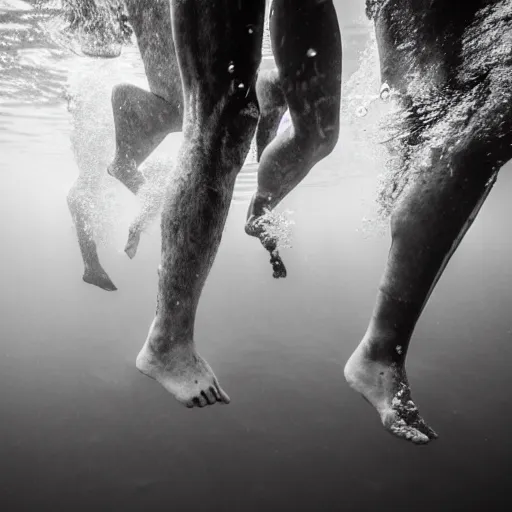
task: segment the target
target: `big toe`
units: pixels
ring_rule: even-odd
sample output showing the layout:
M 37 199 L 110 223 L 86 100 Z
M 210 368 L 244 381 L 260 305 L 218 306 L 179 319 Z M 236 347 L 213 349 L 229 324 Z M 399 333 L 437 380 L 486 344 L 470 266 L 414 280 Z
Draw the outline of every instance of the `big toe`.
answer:
M 418 431 L 419 430 L 425 434 L 430 440 L 433 440 L 438 438 L 438 434 L 428 425 L 422 420 L 422 425 L 418 427 Z
M 222 389 L 218 383 L 215 383 L 214 388 L 216 391 L 218 397 L 217 400 L 222 403 L 226 404 L 230 404 L 231 400 L 227 393 Z
M 117 288 L 111 280 L 108 275 L 104 275 L 106 276 L 101 276 L 101 277 L 98 281 L 98 286 L 107 291 L 115 291 L 118 289 Z
M 209 404 L 207 400 L 203 394 L 201 393 L 193 398 L 192 401 L 193 406 L 202 408 Z

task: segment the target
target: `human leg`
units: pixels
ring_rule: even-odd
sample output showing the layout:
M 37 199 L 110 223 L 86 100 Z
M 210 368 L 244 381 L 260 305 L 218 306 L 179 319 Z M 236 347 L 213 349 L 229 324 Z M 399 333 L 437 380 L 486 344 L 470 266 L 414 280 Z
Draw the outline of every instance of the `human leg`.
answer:
M 421 445 L 438 436 L 421 417 L 412 399 L 405 368 L 407 350 L 416 324 L 434 288 L 450 259 L 477 215 L 493 186 L 499 169 L 512 155 L 509 147 L 512 142 L 512 132 L 509 127 L 506 139 L 496 132 L 494 138 L 482 140 L 477 128 L 466 137 L 448 157 L 438 156 L 426 177 L 418 179 L 405 196 L 393 214 L 391 222 L 392 244 L 373 313 L 366 334 L 345 367 L 345 376 L 350 385 L 364 396 L 377 410 L 386 429 L 399 437 Z M 499 116 L 495 112 L 484 121 L 490 127 Z M 447 144 L 454 143 L 459 134 L 451 134 L 452 138 Z M 512 112 L 509 108 L 508 117 L 512 122 Z
M 176 175 L 166 200 L 162 217 L 162 257 L 158 289 L 157 312 L 146 341 L 137 359 L 137 369 L 155 379 L 180 402 L 190 407 L 229 401 L 208 364 L 196 351 L 194 339 L 195 314 L 203 287 L 219 246 L 232 195 L 235 179 L 247 155 L 258 117 L 258 108 L 255 89 L 257 71 L 261 58 L 261 47 L 265 0 L 172 0 L 172 16 L 176 47 L 185 92 L 184 139 L 176 165 Z
M 70 211 L 77 234 L 80 249 L 84 266 L 84 271 L 83 278 L 84 282 L 97 286 L 107 291 L 115 291 L 117 289 L 100 263 L 92 231 L 90 207 L 99 193 L 99 186 L 95 177 L 89 177 L 79 176 L 69 192 L 67 197 L 68 207 Z
M 274 277 L 285 277 L 286 271 L 276 249 L 276 242 L 265 233 L 264 225 L 260 220 L 267 209 L 271 210 L 280 203 L 282 199 L 300 183 L 314 165 L 330 153 L 338 141 L 341 86 L 341 39 L 335 10 L 332 1 L 307 0 L 299 4 L 291 0 L 274 0 L 270 18 L 272 43 L 281 85 L 290 113 L 293 125 L 274 139 L 261 154 L 258 176 L 258 187 L 249 208 L 246 232 L 259 238 L 271 255 L 271 261 L 274 267 Z
M 109 173 L 117 178 L 135 194 L 146 181 L 137 168 L 146 159 L 168 134 L 181 130 L 183 117 L 183 104 L 180 74 L 173 39 L 169 0 L 155 0 L 151 2 L 141 2 L 137 0 L 126 0 L 126 6 L 130 22 L 134 30 L 150 88 L 150 92 L 128 84 L 120 84 L 113 89 L 112 101 L 116 138 L 116 151 L 114 160 L 108 169 Z

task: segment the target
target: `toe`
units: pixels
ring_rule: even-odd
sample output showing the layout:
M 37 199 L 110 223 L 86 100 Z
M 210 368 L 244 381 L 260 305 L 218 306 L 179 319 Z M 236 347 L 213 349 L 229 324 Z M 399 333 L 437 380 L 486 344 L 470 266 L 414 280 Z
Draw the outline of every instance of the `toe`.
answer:
M 430 441 L 429 437 L 424 434 L 417 429 L 413 427 L 400 423 L 396 423 L 390 426 L 389 431 L 396 436 L 403 439 L 410 441 L 415 444 L 421 445 L 426 444 Z
M 87 283 L 87 284 L 91 284 L 96 286 L 106 291 L 116 291 L 117 288 L 106 273 L 104 271 L 99 273 L 90 272 L 86 271 L 83 276 L 83 281 Z
M 209 392 L 215 399 L 215 401 L 222 401 L 222 399 L 220 393 L 215 386 L 210 386 L 209 391 Z
M 212 405 L 217 401 L 215 395 L 210 392 L 212 391 L 208 390 L 203 390 L 202 392 L 201 390 L 201 395 L 206 401 L 208 405 Z
M 206 406 L 208 404 L 205 397 L 201 395 L 197 395 L 199 396 L 194 397 L 193 401 L 194 405 L 201 408 Z
M 231 400 L 230 401 L 230 397 L 227 394 L 220 386 L 218 383 L 219 382 L 215 382 L 214 386 L 217 392 L 220 397 L 219 401 L 226 404 L 229 404 Z
M 438 434 L 428 425 L 422 420 L 422 425 L 418 427 L 418 430 L 422 432 L 425 435 L 431 440 L 436 439 L 438 438 Z
M 117 291 L 117 288 L 110 280 L 107 282 L 103 284 L 105 285 L 101 286 L 104 290 L 109 291 Z
M 421 445 L 422 444 L 427 444 L 430 440 L 428 437 L 418 430 L 416 429 L 411 429 L 410 433 L 405 438 L 410 440 L 415 444 Z

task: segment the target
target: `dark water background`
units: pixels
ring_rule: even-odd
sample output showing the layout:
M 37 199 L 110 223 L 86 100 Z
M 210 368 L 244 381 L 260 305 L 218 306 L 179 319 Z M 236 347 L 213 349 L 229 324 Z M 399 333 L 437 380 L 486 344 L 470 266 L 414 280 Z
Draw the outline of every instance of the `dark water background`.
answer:
M 506 510 L 510 504 L 511 462 L 510 403 L 512 348 L 511 181 L 509 164 L 502 172 L 494 191 L 448 267 L 418 325 L 408 359 L 409 376 L 419 408 L 441 436 L 428 447 L 416 447 L 390 437 L 380 426 L 376 412 L 347 387 L 341 368 L 365 331 L 389 245 L 389 234 L 365 233 L 363 218 L 373 214 L 378 166 L 369 164 L 351 137 L 352 124 L 344 124 L 338 147 L 284 203 L 282 208 L 293 211 L 293 249 L 282 251 L 290 276 L 275 282 L 264 251 L 242 231 L 248 197 L 241 193 L 251 180 L 240 179 L 217 259 L 202 297 L 196 327 L 197 344 L 233 400 L 230 406 L 188 411 L 172 399 L 159 385 L 135 371 L 134 361 L 154 314 L 159 253 L 158 224 L 145 234 L 135 261 L 127 258 L 121 250 L 134 201 L 120 186 L 116 189 L 124 213 L 112 243 L 101 249 L 102 260 L 120 291 L 109 294 L 81 282 L 82 265 L 65 197 L 78 172 L 70 147 L 70 120 L 60 90 L 83 59 L 61 53 L 36 35 L 35 21 L 27 19 L 30 30 L 0 29 L 0 210 L 2 247 L 0 254 L 0 511 L 226 511 L 396 511 Z M 344 35 L 344 78 L 355 72 L 369 33 L 363 19 L 363 1 L 335 1 Z

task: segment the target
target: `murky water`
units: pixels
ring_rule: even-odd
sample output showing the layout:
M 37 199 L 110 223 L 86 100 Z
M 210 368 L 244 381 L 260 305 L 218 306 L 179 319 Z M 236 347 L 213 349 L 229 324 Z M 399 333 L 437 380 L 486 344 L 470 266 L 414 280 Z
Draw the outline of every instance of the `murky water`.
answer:
M 3 248 L 1 252 L 0 381 L 0 509 L 7 511 L 142 511 L 158 507 L 181 511 L 251 511 L 506 510 L 512 450 L 508 441 L 512 358 L 510 197 L 512 185 L 508 166 L 439 284 L 417 328 L 409 358 L 409 373 L 419 407 L 442 437 L 424 449 L 394 439 L 381 429 L 376 413 L 344 384 L 341 368 L 365 330 L 390 241 L 370 220 L 376 213 L 377 179 L 383 165 L 374 127 L 382 114 L 380 104 L 369 100 L 380 88 L 376 72 L 360 72 L 350 84 L 346 80 L 359 69 L 359 57 L 370 43 L 365 65 L 373 59 L 369 27 L 363 20 L 364 5 L 349 0 L 336 2 L 344 37 L 345 114 L 338 147 L 283 204 L 279 211 L 292 211 L 291 248 L 282 251 L 290 277 L 276 282 L 262 247 L 242 232 L 247 202 L 255 186 L 255 165 L 249 161 L 239 177 L 219 254 L 203 294 L 196 331 L 197 343 L 233 400 L 230 406 L 190 411 L 178 405 L 160 387 L 136 371 L 133 364 L 154 313 L 160 241 L 157 222 L 144 234 L 137 257 L 131 262 L 122 251 L 129 223 L 141 206 L 123 187 L 105 177 L 102 194 L 108 212 L 97 219 L 105 236 L 99 255 L 119 290 L 109 294 L 81 282 L 82 263 L 65 196 L 79 173 L 72 151 L 78 132 L 81 147 L 103 170 L 114 149 L 108 97 L 111 86 L 122 81 L 145 83 L 136 48 L 127 48 L 120 59 L 106 61 L 84 58 L 49 40 L 38 24 L 43 17 L 18 9 L 26 4 L 12 0 L 0 0 L 0 211 Z M 171 135 L 152 158 L 159 165 L 171 165 L 181 135 Z M 77 117 L 68 111 L 67 91 L 81 91 L 90 106 Z M 369 114 L 358 118 L 357 108 L 365 107 Z

